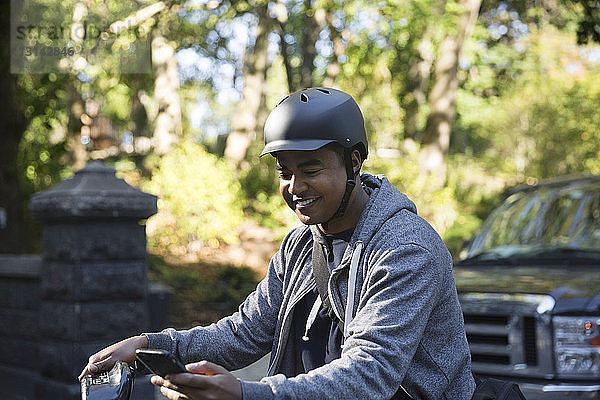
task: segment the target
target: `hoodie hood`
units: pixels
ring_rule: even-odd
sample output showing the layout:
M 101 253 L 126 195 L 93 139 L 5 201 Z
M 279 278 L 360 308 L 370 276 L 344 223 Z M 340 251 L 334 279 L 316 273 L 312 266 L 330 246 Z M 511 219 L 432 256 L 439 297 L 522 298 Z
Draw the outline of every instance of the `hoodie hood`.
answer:
M 376 233 L 380 231 L 385 223 L 400 211 L 405 210 L 415 215 L 417 213 L 415 204 L 393 186 L 385 176 L 381 175 L 374 176 L 363 172 L 360 177 L 361 184 L 369 196 L 369 200 L 356 226 L 352 237 L 339 266 L 332 271 L 332 280 L 336 281 L 340 276 L 343 270 L 348 270 L 347 279 L 339 283 L 342 288 L 339 292 L 332 291 L 331 280 L 329 286 L 329 297 L 332 301 L 332 308 L 339 320 L 344 322 L 344 338 L 348 337 L 348 327 L 352 320 L 354 315 L 356 299 L 354 295 L 346 296 L 348 292 L 356 295 L 356 286 L 359 274 L 362 275 L 359 266 L 365 244 L 369 243 Z M 319 236 L 319 231 L 316 225 L 311 225 L 311 230 L 314 238 Z M 307 328 L 311 323 L 307 320 Z M 314 304 L 317 309 L 320 305 Z
M 387 220 L 397 213 L 402 210 L 406 210 L 417 215 L 417 210 L 415 204 L 405 195 L 393 186 L 385 176 L 381 175 L 371 175 L 367 173 L 361 173 L 360 179 L 363 186 L 369 195 L 370 199 L 356 227 L 355 232 L 360 232 L 356 240 L 368 242 Z

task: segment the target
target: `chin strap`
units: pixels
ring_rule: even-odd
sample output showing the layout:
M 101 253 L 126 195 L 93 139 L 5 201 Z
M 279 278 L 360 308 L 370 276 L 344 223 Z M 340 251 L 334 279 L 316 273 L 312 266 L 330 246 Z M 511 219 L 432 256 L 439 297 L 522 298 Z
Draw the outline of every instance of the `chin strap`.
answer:
M 344 161 L 346 170 L 347 178 L 345 191 L 339 206 L 337 210 L 331 218 L 327 221 L 321 224 L 326 231 L 329 222 L 334 219 L 341 217 L 345 214 L 346 209 L 348 205 L 350 196 L 353 190 L 356 185 L 356 176 L 353 169 L 351 153 L 352 149 L 344 149 Z

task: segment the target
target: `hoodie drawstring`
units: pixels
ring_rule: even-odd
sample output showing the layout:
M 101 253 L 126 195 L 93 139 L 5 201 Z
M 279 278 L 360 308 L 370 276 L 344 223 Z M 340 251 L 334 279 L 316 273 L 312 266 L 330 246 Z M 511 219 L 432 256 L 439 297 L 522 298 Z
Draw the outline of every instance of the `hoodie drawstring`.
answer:
M 317 296 L 315 302 L 312 307 L 307 320 L 306 323 L 304 335 L 302 338 L 303 341 L 309 341 L 308 333 L 314 322 L 316 318 L 320 308 L 322 304 L 321 296 Z
M 353 252 L 350 265 L 348 287 L 347 299 L 344 318 L 344 330 L 343 334 L 344 340 L 349 336 L 348 326 L 351 322 L 354 316 L 353 314 L 355 301 L 355 291 L 358 272 L 358 268 L 360 257 L 362 252 L 363 244 L 362 242 L 357 242 L 356 246 Z M 322 305 L 322 301 L 320 296 L 317 296 L 309 314 L 306 322 L 304 334 L 302 338 L 303 341 L 309 341 L 308 333 L 314 322 Z
M 352 256 L 350 267 L 348 285 L 347 301 L 346 303 L 344 323 L 344 330 L 343 334 L 345 340 L 349 335 L 348 327 L 354 317 L 353 313 L 354 309 L 355 297 L 355 290 L 358 271 L 358 266 L 363 246 L 363 242 L 357 242 L 355 249 Z

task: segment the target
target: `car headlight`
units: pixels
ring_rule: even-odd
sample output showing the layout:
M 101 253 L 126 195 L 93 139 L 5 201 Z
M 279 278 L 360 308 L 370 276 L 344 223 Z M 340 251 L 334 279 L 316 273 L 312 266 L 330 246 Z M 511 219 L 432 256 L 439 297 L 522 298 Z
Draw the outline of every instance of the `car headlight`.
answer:
M 555 361 L 557 372 L 564 375 L 597 376 L 600 374 L 600 317 L 596 316 L 592 317 L 557 317 L 553 317 Z

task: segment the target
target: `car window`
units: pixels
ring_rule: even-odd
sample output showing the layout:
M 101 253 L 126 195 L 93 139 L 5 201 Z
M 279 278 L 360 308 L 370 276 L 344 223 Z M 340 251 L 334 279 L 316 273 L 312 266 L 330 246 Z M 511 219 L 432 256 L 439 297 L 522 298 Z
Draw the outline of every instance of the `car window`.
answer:
M 506 257 L 517 253 L 521 254 L 546 248 L 591 249 L 600 250 L 600 183 L 584 186 L 542 187 L 532 190 L 517 192 L 511 195 L 497 208 L 488 217 L 468 250 L 467 257 L 472 257 L 481 253 L 492 252 Z

